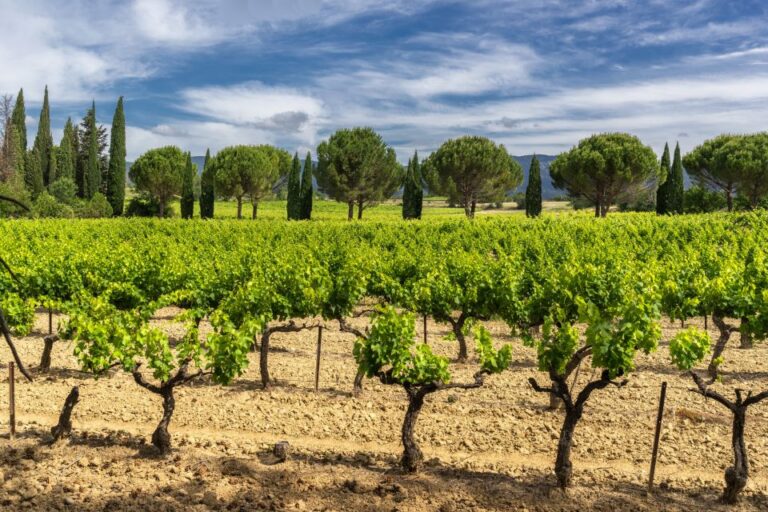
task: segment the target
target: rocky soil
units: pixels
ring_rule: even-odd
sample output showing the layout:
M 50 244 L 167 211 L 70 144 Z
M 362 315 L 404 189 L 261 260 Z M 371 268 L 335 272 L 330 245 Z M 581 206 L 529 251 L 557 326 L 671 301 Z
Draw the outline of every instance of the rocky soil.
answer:
M 273 335 L 269 370 L 278 383 L 268 391 L 261 390 L 257 354 L 252 354 L 249 371 L 228 388 L 200 381 L 178 389 L 176 412 L 170 427 L 175 451 L 161 459 L 148 442 L 162 411 L 159 398 L 136 385 L 130 375 L 117 370 L 98 379 L 80 372 L 70 342 L 55 344 L 51 371 L 29 383 L 16 375 L 18 437 L 8 439 L 8 389 L 6 364 L 0 366 L 0 510 L 152 510 L 483 511 L 768 510 L 768 402 L 753 407 L 748 418 L 747 441 L 752 473 L 742 501 L 732 508 L 718 504 L 725 469 L 731 462 L 729 415 L 722 406 L 690 392 L 691 379 L 670 366 L 665 342 L 653 356 L 642 356 L 626 387 L 595 392 L 576 433 L 573 455 L 575 487 L 566 494 L 554 489 L 553 465 L 562 412 L 547 410 L 548 398 L 532 391 L 526 380 L 533 376 L 545 383 L 545 375 L 535 370 L 534 353 L 512 338 L 503 323 L 487 323 L 499 343 L 514 342 L 514 361 L 510 371 L 490 377 L 482 389 L 430 394 L 416 428 L 428 464 L 419 475 L 403 475 L 396 465 L 400 451 L 399 430 L 407 402 L 403 390 L 367 380 L 364 394 L 356 399 L 350 396 L 355 367 L 351 352 L 353 337 L 329 323 L 324 332 L 319 392 L 314 391 L 316 331 Z M 725 353 L 724 380 L 715 387 L 731 396 L 735 388 L 757 391 L 768 388 L 768 344 L 740 351 L 737 334 Z M 45 443 L 72 386 L 79 386 L 81 399 L 73 414 L 74 437 L 49 448 Z M 650 496 L 646 491 L 659 392 L 662 380 L 669 384 L 655 489 Z M 16 341 L 24 360 L 31 369 L 39 363 L 48 316 L 40 315 L 33 335 Z M 448 327 L 429 322 L 429 342 L 439 353 L 455 357 L 456 343 L 444 340 Z M 155 321 L 170 332 L 179 331 L 172 310 L 163 310 Z M 477 364 L 451 365 L 455 380 L 470 380 Z M 280 462 L 271 454 L 274 443 L 284 440 L 291 444 L 287 462 Z M 679 326 L 664 323 L 664 339 L 669 339 Z M 592 374 L 585 366 L 578 377 L 582 386 Z M 0 361 L 10 361 L 10 352 L 1 344 Z M 363 318 L 354 321 L 362 328 L 368 320 Z

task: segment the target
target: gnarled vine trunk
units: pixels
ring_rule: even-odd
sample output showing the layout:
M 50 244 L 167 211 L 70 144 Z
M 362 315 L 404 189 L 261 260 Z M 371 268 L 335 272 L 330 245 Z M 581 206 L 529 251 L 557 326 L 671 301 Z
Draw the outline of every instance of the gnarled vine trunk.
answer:
M 746 407 L 736 407 L 733 411 L 732 436 L 732 446 L 734 458 L 734 465 L 726 469 L 725 474 L 726 487 L 723 496 L 723 500 L 727 503 L 735 503 L 739 493 L 746 487 L 749 473 L 749 465 L 747 453 L 744 440 L 744 435 L 746 416 Z
M 169 452 L 171 448 L 171 437 L 168 429 L 175 407 L 175 403 L 173 387 L 164 387 L 160 394 L 163 399 L 163 415 L 151 438 L 152 444 L 159 450 L 161 454 L 165 454 Z
M 708 373 L 710 377 L 714 379 L 717 378 L 718 372 L 719 360 L 723 353 L 728 342 L 729 342 L 733 328 L 727 324 L 723 318 L 717 314 L 713 314 L 712 317 L 713 322 L 719 331 L 719 337 L 712 351 L 712 357 L 708 367 Z
M 51 366 L 51 356 L 53 348 L 54 343 L 59 340 L 59 336 L 50 334 L 44 337 L 44 348 L 41 357 L 40 367 L 40 371 L 45 372 L 49 371 Z
M 742 317 L 741 320 L 741 330 L 740 349 L 749 349 L 753 348 L 753 338 L 750 332 L 747 332 L 745 329 L 747 323 L 747 319 Z
M 269 345 L 271 332 L 267 328 L 263 333 L 261 338 L 259 363 L 261 379 L 263 389 L 268 389 L 271 384 L 268 365 L 268 359 Z
M 79 400 L 79 388 L 75 385 L 65 400 L 57 425 L 51 428 L 52 439 L 50 444 L 54 444 L 63 437 L 68 437 L 71 433 L 72 426 L 71 421 L 71 415 L 75 406 Z
M 558 486 L 562 489 L 569 487 L 572 479 L 572 465 L 570 457 L 575 429 L 578 422 L 581 418 L 583 411 L 583 406 L 567 408 L 562 428 L 559 437 L 557 455 L 555 465 L 555 472 L 558 482 Z
M 407 385 L 404 386 L 409 399 L 409 404 L 405 416 L 402 428 L 402 433 L 401 437 L 404 449 L 401 459 L 401 465 L 406 472 L 414 473 L 418 471 L 423 461 L 423 454 L 416 441 L 414 435 L 415 426 L 424 403 L 424 396 L 430 392 L 423 389 L 415 389 Z
M 458 362 L 466 362 L 468 359 L 468 351 L 466 339 L 463 331 L 467 318 L 464 314 L 461 314 L 457 320 L 449 319 L 452 331 L 459 345 Z

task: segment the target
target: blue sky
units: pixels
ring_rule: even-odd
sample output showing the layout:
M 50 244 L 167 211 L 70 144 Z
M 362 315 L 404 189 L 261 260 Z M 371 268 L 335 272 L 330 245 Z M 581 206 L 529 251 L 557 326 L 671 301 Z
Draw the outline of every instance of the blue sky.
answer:
M 628 0 L 451 1 L 439 0 L 194 0 L 76 1 L 0 0 L 0 92 L 14 93 L 24 86 L 32 140 L 44 85 L 49 84 L 55 138 L 59 138 L 66 116 L 80 118 L 92 99 L 96 99 L 99 122 L 109 124 L 117 95 L 125 96 L 129 159 L 152 147 L 173 143 L 196 154 L 234 144 L 270 143 L 302 152 L 313 148 L 337 128 L 363 125 L 375 127 L 405 160 L 414 149 L 427 154 L 449 137 L 480 133 L 506 145 L 512 154 L 559 153 L 592 133 L 607 131 L 633 132 L 659 153 L 665 141 L 679 141 L 684 151 L 719 133 L 763 131 L 768 117 L 768 2 L 753 0 L 632 1 Z

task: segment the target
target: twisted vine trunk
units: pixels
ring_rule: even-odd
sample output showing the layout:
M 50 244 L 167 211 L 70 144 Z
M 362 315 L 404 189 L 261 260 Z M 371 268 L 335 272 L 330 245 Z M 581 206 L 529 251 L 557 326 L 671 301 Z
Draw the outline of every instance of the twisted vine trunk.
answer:
M 75 385 L 66 399 L 63 408 L 60 414 L 58 424 L 50 429 L 53 437 L 50 444 L 54 444 L 63 437 L 68 437 L 71 433 L 72 426 L 71 419 L 71 415 L 75 406 L 79 400 L 79 388 Z
M 563 425 L 559 436 L 557 455 L 555 465 L 555 472 L 557 479 L 558 485 L 561 489 L 565 489 L 570 486 L 572 478 L 572 465 L 570 457 L 575 429 L 578 422 L 581 418 L 583 411 L 583 406 L 574 406 L 567 408 Z
M 157 427 L 153 433 L 151 440 L 153 445 L 159 450 L 161 454 L 167 454 L 171 448 L 171 437 L 168 429 L 175 407 L 175 401 L 173 391 L 173 387 L 162 388 L 160 394 L 163 399 L 163 415 Z
M 459 347 L 458 362 L 466 362 L 468 359 L 468 351 L 466 339 L 463 330 L 467 318 L 463 314 L 456 320 L 449 319 L 452 329 L 452 331 L 458 343 Z
M 353 389 L 353 397 L 359 397 L 363 391 L 363 387 L 362 383 L 365 376 L 364 372 L 362 370 L 358 369 L 357 373 L 354 380 Z
M 271 333 L 266 329 L 261 338 L 259 363 L 261 379 L 263 389 L 267 389 L 270 387 L 271 381 L 269 373 L 268 362 L 269 342 Z
M 423 406 L 425 393 L 422 390 L 416 391 L 407 386 L 405 387 L 409 400 L 409 404 L 405 416 L 402 428 L 402 440 L 404 451 L 401 460 L 401 465 L 406 472 L 414 473 L 418 471 L 423 461 L 423 454 L 418 445 L 414 436 L 414 430 L 420 412 Z
M 712 318 L 713 322 L 719 331 L 719 336 L 712 353 L 712 357 L 708 367 L 708 373 L 710 377 L 714 379 L 717 378 L 719 361 L 718 360 L 722 355 L 731 335 L 731 328 L 726 323 L 723 318 L 713 313 Z
M 54 343 L 60 339 L 55 335 L 48 335 L 44 337 L 44 349 L 41 358 L 40 367 L 40 371 L 45 372 L 49 371 L 51 366 L 51 356 L 53 348 Z
M 732 440 L 732 446 L 734 457 L 734 465 L 726 469 L 725 474 L 726 487 L 723 496 L 723 500 L 727 503 L 735 503 L 739 494 L 747 485 L 749 470 L 748 458 L 744 440 L 744 435 L 746 416 L 746 407 L 736 407 L 733 411 Z
M 751 333 L 743 331 L 744 327 L 747 322 L 747 318 L 741 318 L 741 327 L 742 325 L 740 348 L 743 349 L 749 349 L 753 348 L 753 339 Z

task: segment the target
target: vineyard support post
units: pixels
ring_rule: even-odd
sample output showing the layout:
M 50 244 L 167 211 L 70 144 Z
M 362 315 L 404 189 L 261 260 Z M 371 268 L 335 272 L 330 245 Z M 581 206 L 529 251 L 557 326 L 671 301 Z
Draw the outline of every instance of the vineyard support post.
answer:
M 653 484 L 657 459 L 657 456 L 660 438 L 666 394 L 667 382 L 662 382 L 657 418 L 655 434 L 652 455 L 648 486 L 648 492 L 652 491 Z
M 15 412 L 15 363 L 10 361 L 9 366 L 9 429 L 10 427 L 9 435 L 10 439 L 14 439 L 16 433 Z
M 427 323 L 427 316 L 426 313 L 423 317 L 423 336 L 424 344 L 428 344 L 427 338 L 428 334 Z
M 52 309 L 50 306 L 48 309 L 48 323 L 49 335 L 52 334 L 53 330 L 52 323 Z
M 323 325 L 318 326 L 317 351 L 316 359 L 315 380 L 315 391 L 317 392 L 319 389 L 319 379 L 320 367 L 321 349 L 322 339 Z

